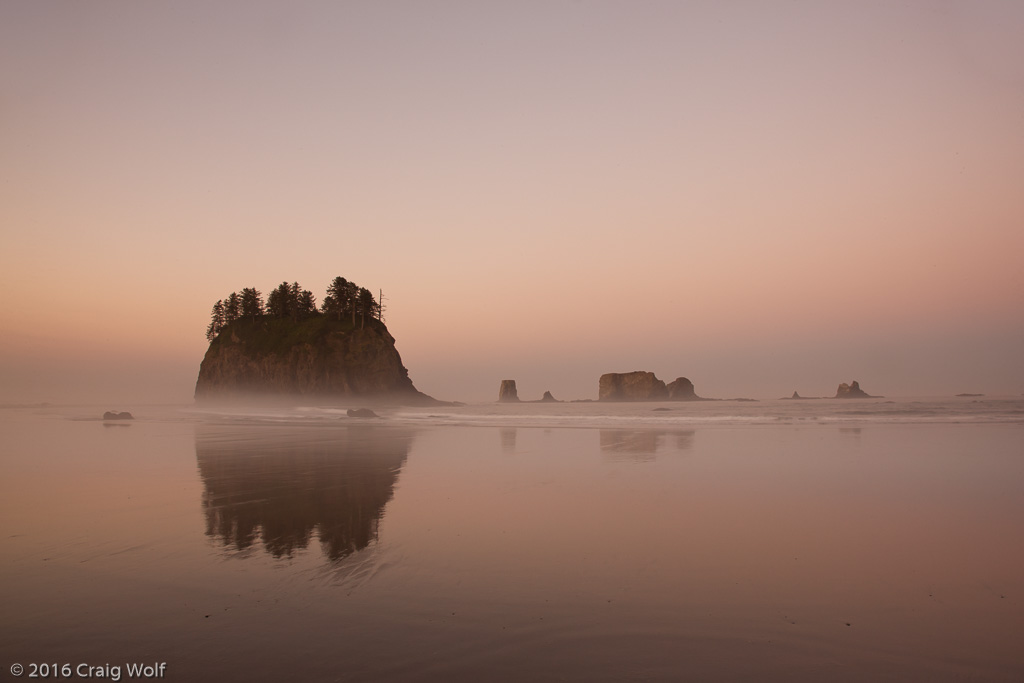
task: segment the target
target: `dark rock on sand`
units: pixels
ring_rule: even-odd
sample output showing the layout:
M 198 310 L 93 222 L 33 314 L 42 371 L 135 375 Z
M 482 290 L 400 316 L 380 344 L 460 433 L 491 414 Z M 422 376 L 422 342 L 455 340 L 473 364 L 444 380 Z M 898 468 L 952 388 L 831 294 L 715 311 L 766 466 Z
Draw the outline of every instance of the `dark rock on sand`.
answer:
M 841 383 L 838 388 L 835 398 L 870 398 L 872 397 L 861 389 L 857 381 L 853 381 L 851 384 Z
M 132 420 L 134 419 L 133 415 L 129 412 L 124 412 L 108 411 L 103 414 L 103 420 Z
M 517 393 L 516 380 L 502 380 L 500 384 L 498 402 L 517 402 L 520 400 Z
M 370 409 L 362 408 L 358 409 L 347 409 L 347 416 L 351 418 L 378 418 L 379 416 Z

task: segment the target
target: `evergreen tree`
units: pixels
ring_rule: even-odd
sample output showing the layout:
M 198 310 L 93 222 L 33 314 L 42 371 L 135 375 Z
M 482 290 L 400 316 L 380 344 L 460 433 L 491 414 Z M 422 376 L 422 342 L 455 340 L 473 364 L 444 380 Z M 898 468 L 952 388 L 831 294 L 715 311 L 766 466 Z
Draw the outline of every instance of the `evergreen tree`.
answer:
M 344 303 L 344 310 L 351 314 L 352 323 L 355 324 L 358 307 L 359 290 L 362 289 L 353 282 L 349 281 L 346 285 Z
M 225 323 L 229 323 L 237 319 L 241 313 L 241 299 L 236 292 L 232 292 L 226 300 L 224 300 L 224 307 L 223 305 Z
M 332 281 L 328 288 L 322 307 L 324 313 L 330 315 L 339 321 L 347 311 L 346 302 L 349 289 L 349 283 L 345 278 L 338 276 Z
M 225 323 L 223 300 L 218 300 L 213 306 L 211 314 L 211 320 L 206 333 L 206 338 L 212 342 L 224 327 Z
M 287 302 L 288 314 L 296 323 L 300 317 L 300 308 L 299 301 L 302 291 L 298 282 L 292 282 L 289 288 Z
M 267 299 L 267 311 L 271 316 L 279 318 L 289 316 L 291 307 L 290 306 L 291 288 L 287 282 L 282 282 L 279 286 L 270 292 Z
M 298 304 L 297 308 L 299 312 L 299 317 L 304 319 L 317 314 L 316 300 L 313 294 L 308 290 L 303 290 L 298 297 Z
M 241 293 L 241 316 L 250 317 L 254 322 L 259 316 L 263 315 L 264 307 L 261 293 L 254 288 L 244 288 Z
M 372 320 L 376 315 L 377 309 L 377 305 L 371 292 L 364 288 L 358 288 L 357 305 L 356 307 L 361 318 L 362 327 L 365 327 L 365 320 L 368 315 Z

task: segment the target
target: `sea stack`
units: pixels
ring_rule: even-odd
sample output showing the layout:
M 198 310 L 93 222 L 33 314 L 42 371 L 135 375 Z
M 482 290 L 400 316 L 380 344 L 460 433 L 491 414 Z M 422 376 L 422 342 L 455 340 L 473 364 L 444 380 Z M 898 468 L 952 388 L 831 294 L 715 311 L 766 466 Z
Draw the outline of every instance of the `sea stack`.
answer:
M 635 371 L 627 373 L 608 373 L 601 376 L 599 380 L 599 401 L 651 401 L 666 400 L 670 397 L 665 383 L 657 378 L 653 372 Z
M 550 391 L 545 391 L 539 402 L 561 402 L 554 398 Z
M 857 381 L 853 381 L 851 384 L 841 383 L 838 388 L 835 398 L 871 398 L 871 396 L 862 390 Z
M 668 396 L 669 400 L 686 401 L 699 400 L 699 398 L 695 393 L 695 389 L 693 384 L 688 378 L 680 377 L 667 385 Z
M 507 379 L 501 381 L 498 399 L 499 402 L 517 402 L 520 400 L 518 396 L 516 382 L 515 380 Z
M 353 324 L 350 318 L 335 320 L 324 314 L 296 322 L 287 318 L 238 319 L 224 326 L 212 340 L 201 364 L 195 390 L 195 399 L 200 402 L 261 398 L 286 401 L 307 400 L 314 397 L 322 399 L 355 398 L 365 401 L 408 405 L 437 403 L 434 399 L 416 390 L 395 346 L 395 341 L 381 321 L 369 319 Z

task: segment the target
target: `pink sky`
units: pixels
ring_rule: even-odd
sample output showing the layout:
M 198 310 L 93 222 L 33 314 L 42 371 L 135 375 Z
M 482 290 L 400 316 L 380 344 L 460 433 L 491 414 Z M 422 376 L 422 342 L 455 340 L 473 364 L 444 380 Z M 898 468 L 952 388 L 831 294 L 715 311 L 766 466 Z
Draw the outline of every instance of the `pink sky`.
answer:
M 838 383 L 857 379 L 869 392 L 887 394 L 1024 393 L 1024 43 L 1024 6 L 1016 2 L 935 3 L 706 2 L 364 3 L 304 2 L 88 2 L 0 4 L 0 287 L 0 401 L 190 401 L 212 302 L 248 285 L 266 292 L 283 280 L 296 280 L 319 296 L 336 274 L 385 293 L 388 323 L 417 388 L 442 399 L 493 400 L 501 378 L 517 378 L 522 397 L 595 398 L 600 373 L 646 369 L 667 380 L 686 375 L 705 396 L 832 395 Z

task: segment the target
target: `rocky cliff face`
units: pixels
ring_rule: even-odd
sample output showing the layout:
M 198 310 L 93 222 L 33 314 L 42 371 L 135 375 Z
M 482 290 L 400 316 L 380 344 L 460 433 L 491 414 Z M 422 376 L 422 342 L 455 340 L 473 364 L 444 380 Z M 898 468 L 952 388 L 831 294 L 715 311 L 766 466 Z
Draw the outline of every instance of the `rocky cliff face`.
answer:
M 664 382 L 658 379 L 652 372 L 636 371 L 628 373 L 608 373 L 601 376 L 599 380 L 599 401 L 651 401 L 668 399 L 668 391 Z
M 678 378 L 667 385 L 651 372 L 636 371 L 628 373 L 609 373 L 601 376 L 599 382 L 599 401 L 691 401 L 705 400 L 696 395 L 694 386 L 690 380 L 684 377 Z
M 688 378 L 680 377 L 667 385 L 668 396 L 670 400 L 698 400 L 699 398 L 695 393 L 695 389 L 693 384 Z
M 239 398 L 245 396 L 312 397 L 349 397 L 409 404 L 431 402 L 431 398 L 415 390 L 395 346 L 395 341 L 383 324 L 375 320 L 356 323 L 333 321 L 323 315 L 297 322 L 286 319 L 237 320 L 225 328 L 211 343 L 201 364 L 195 391 L 196 401 Z
M 518 396 L 516 382 L 515 380 L 502 380 L 500 386 L 498 400 L 500 402 L 517 402 L 520 400 Z

